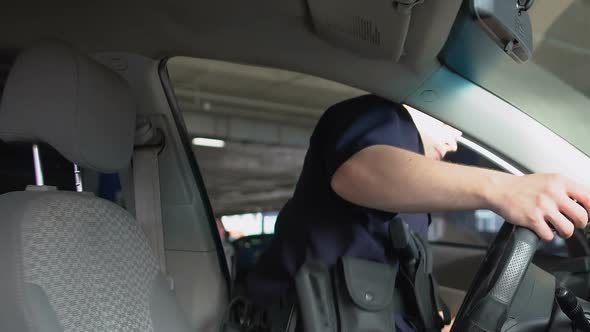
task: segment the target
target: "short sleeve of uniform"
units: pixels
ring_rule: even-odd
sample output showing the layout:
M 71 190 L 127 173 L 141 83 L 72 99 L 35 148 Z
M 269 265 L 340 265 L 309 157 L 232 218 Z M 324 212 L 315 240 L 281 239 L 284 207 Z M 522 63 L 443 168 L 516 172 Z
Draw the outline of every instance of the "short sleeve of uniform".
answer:
M 319 136 L 321 150 L 325 167 L 330 179 L 338 168 L 356 153 L 368 147 L 375 145 L 388 145 L 419 153 L 423 151 L 419 135 L 411 117 L 403 106 L 374 95 L 369 95 L 349 100 L 331 107 L 321 119 L 321 132 Z

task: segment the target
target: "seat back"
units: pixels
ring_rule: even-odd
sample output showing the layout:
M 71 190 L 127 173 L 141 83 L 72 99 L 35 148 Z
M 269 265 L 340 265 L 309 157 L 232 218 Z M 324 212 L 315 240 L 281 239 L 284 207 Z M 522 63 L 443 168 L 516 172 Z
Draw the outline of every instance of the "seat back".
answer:
M 53 332 L 94 331 L 134 332 L 139 331 L 189 331 L 187 322 L 159 268 L 158 263 L 139 224 L 126 210 L 108 201 L 96 197 L 89 193 L 66 192 L 31 186 L 27 191 L 7 193 L 0 197 L 0 331 L 49 331 Z M 9 141 L 42 141 L 50 144 L 73 162 L 103 172 L 112 172 L 128 166 L 133 144 L 134 125 L 119 124 L 111 126 L 105 125 L 136 115 L 127 85 L 117 74 L 66 46 L 58 44 L 48 44 L 26 52 L 11 72 L 0 108 L 0 138 Z M 56 77 L 53 83 L 63 85 L 53 94 L 38 91 L 38 81 L 52 83 L 52 74 Z M 109 150 L 102 137 L 120 137 L 119 143 L 132 146 L 114 146 Z M 30 117 L 36 113 L 27 107 L 38 103 L 36 111 L 44 114 L 40 117 Z M 107 112 L 96 108 L 96 104 L 111 107 Z M 52 120 L 44 124 L 30 123 L 47 118 Z M 104 128 L 84 130 L 93 123 Z M 62 124 L 70 124 L 76 128 L 64 128 Z M 86 136 L 78 140 L 72 133 Z M 107 87 L 108 92 L 92 90 Z M 17 98 L 30 98 L 25 103 Z

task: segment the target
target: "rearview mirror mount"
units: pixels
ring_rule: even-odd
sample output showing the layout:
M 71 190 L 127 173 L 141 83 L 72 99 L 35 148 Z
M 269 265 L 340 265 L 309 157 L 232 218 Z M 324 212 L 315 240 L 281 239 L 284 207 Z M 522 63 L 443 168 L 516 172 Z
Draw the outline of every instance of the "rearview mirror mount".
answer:
M 488 34 L 504 51 L 507 54 L 519 63 L 525 62 L 532 57 L 533 47 L 533 35 L 531 21 L 527 11 L 533 4 L 534 0 L 470 0 L 471 12 L 479 24 Z

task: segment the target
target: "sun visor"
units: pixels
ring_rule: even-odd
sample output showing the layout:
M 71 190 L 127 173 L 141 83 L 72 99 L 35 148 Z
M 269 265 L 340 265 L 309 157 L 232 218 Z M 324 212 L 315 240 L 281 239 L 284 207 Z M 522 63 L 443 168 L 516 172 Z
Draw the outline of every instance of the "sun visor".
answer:
M 346 0 L 308 0 L 310 10 L 315 30 L 324 39 L 340 47 L 345 48 L 359 55 L 367 57 L 398 61 L 402 54 L 410 22 L 413 7 L 422 3 L 424 0 L 409 0 L 401 1 L 381 0 L 364 1 Z

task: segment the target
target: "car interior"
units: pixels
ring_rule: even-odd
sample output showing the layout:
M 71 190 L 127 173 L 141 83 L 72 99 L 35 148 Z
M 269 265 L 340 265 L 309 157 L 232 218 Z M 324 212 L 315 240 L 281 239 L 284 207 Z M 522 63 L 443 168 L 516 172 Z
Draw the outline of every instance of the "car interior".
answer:
M 0 331 L 221 331 L 228 314 L 228 306 L 261 253 L 271 242 L 275 213 L 292 193 L 313 125 L 328 105 L 371 92 L 463 131 L 460 149 L 445 161 L 495 169 L 517 175 L 539 172 L 560 173 L 589 186 L 590 146 L 588 139 L 590 96 L 587 31 L 590 3 L 584 0 L 451 0 L 337 1 L 303 0 L 238 2 L 172 1 L 32 2 L 7 4 L 0 15 L 0 210 Z M 590 243 L 582 229 L 569 238 L 543 244 L 533 232 L 507 223 L 490 210 L 433 214 L 428 237 L 441 296 L 455 318 L 451 331 L 590 331 Z M 256 212 L 260 228 L 249 234 L 232 235 L 222 217 L 246 212 Z M 202 139 L 209 147 L 196 147 L 195 139 Z

